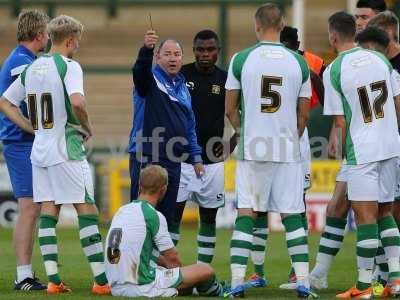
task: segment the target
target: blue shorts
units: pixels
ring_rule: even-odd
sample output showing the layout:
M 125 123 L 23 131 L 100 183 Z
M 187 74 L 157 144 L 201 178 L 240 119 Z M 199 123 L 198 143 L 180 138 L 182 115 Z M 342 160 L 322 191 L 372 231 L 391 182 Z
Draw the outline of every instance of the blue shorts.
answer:
M 33 198 L 32 177 L 32 167 L 30 158 L 32 147 L 32 143 L 22 142 L 17 143 L 3 143 L 3 152 L 4 156 L 7 166 L 10 177 L 13 190 L 15 198 L 22 198 L 26 197 Z

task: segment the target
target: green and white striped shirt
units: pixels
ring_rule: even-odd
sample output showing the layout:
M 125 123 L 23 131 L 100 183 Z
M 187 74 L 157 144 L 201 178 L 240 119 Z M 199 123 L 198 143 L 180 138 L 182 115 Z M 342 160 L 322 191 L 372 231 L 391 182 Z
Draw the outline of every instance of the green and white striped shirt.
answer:
M 395 157 L 400 155 L 400 140 L 398 129 L 395 106 L 393 97 L 400 94 L 399 75 L 392 67 L 389 61 L 380 53 L 357 47 L 343 52 L 328 66 L 324 73 L 325 98 L 324 115 L 344 115 L 346 122 L 346 143 L 345 148 L 347 164 L 354 165 L 379 161 Z
M 252 47 L 235 54 L 231 61 L 226 84 L 226 90 L 241 90 L 240 108 L 241 120 L 241 130 L 239 148 L 239 158 L 247 160 L 282 162 L 300 162 L 300 151 L 297 124 L 297 106 L 299 97 L 310 98 L 312 93 L 309 68 L 303 57 L 299 54 L 286 48 L 280 43 L 261 42 Z
M 156 264 L 155 266 L 153 259 L 157 252 L 161 252 L 175 248 L 170 236 L 165 218 L 161 213 L 157 211 L 146 201 L 136 200 L 120 208 L 113 218 L 107 237 L 106 252 L 107 257 L 105 261 L 107 277 L 111 286 L 128 283 L 141 285 L 148 284 L 154 281 Z M 114 251 L 111 249 L 118 249 L 119 253 Z
M 36 60 L 24 70 L 20 76 L 8 89 L 3 96 L 18 107 L 22 101 L 26 101 L 30 118 L 35 131 L 35 137 L 32 150 L 31 157 L 32 164 L 41 167 L 47 167 L 71 160 L 81 160 L 85 159 L 85 149 L 83 145 L 83 139 L 79 131 L 80 125 L 79 121 L 73 112 L 69 96 L 76 93 L 84 95 L 83 84 L 83 73 L 81 67 L 77 62 L 57 54 L 49 55 L 46 54 Z

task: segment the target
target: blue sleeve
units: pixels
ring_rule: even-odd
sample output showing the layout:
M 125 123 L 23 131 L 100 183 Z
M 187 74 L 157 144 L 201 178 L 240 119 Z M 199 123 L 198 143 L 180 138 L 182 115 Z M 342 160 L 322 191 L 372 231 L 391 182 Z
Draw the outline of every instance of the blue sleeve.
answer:
M 132 69 L 133 81 L 137 92 L 141 97 L 145 97 L 151 86 L 153 78 L 152 69 L 152 65 L 154 50 L 146 48 L 147 47 L 142 47 L 139 51 L 138 57 Z
M 200 146 L 199 146 L 197 142 L 196 127 L 196 123 L 194 113 L 191 107 L 190 106 L 190 110 L 188 118 L 188 122 L 187 135 L 188 141 L 187 150 L 189 154 L 189 159 L 186 161 L 191 164 L 201 163 L 202 161 L 201 155 L 202 151 Z
M 19 58 L 17 59 L 13 59 L 10 63 L 10 70 L 9 70 L 12 81 L 15 81 L 18 77 L 25 69 L 28 66 L 34 61 L 32 58 L 26 55 L 22 55 L 17 57 Z

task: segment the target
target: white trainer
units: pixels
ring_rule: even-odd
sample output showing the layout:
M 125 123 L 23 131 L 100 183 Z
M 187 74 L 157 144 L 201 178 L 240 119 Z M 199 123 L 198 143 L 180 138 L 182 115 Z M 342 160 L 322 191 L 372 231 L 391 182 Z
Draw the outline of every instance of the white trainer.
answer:
M 309 275 L 310 285 L 313 289 L 319 290 L 323 289 L 327 289 L 328 287 L 327 277 L 317 277 L 311 274 Z

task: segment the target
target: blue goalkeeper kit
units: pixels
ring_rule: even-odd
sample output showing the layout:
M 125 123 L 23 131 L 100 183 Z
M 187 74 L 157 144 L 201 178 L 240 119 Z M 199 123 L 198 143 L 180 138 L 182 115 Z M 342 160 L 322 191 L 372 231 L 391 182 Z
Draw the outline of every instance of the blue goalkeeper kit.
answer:
M 34 136 L 25 132 L 12 122 L 2 113 L 0 113 L 0 139 L 3 143 L 3 151 L 10 177 L 15 198 L 33 197 L 32 184 L 32 169 L 30 157 Z M 29 64 L 33 62 L 36 58 L 35 54 L 22 45 L 18 45 L 4 61 L 0 73 L 0 94 L 2 95 L 7 89 Z M 28 118 L 27 108 L 24 102 L 20 108 L 24 115 Z

